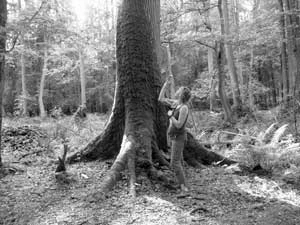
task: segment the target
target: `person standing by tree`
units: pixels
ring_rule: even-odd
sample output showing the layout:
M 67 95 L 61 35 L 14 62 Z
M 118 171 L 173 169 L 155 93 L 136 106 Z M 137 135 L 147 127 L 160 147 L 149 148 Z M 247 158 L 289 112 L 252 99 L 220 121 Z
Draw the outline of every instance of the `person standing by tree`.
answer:
M 186 131 L 185 127 L 188 117 L 189 112 L 188 103 L 191 97 L 191 93 L 189 88 L 185 87 L 181 87 L 177 90 L 175 94 L 174 81 L 173 75 L 170 75 L 167 79 L 162 88 L 159 95 L 159 101 L 165 104 L 172 109 L 168 111 L 168 115 L 170 123 L 168 130 L 168 136 L 171 142 L 171 167 L 174 172 L 178 182 L 182 191 L 188 191 L 182 165 L 182 161 L 184 145 L 186 140 Z M 169 86 L 170 88 L 171 98 L 165 98 L 166 91 Z

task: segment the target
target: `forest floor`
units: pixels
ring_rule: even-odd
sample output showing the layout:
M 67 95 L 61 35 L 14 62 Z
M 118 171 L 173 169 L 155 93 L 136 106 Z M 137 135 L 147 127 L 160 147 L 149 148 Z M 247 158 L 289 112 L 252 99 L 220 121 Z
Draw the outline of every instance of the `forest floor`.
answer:
M 300 187 L 287 183 L 276 177 L 268 175 L 262 176 L 249 173 L 233 173 L 229 167 L 210 166 L 197 169 L 184 165 L 190 189 L 188 193 L 182 194 L 174 188 L 155 181 L 150 181 L 141 176 L 137 179 L 137 197 L 133 200 L 128 194 L 128 176 L 125 171 L 122 179 L 106 198 L 100 201 L 90 202 L 94 194 L 96 194 L 102 179 L 111 165 L 112 161 L 99 161 L 69 165 L 67 169 L 69 176 L 67 180 L 57 180 L 54 174 L 57 156 L 61 152 L 62 139 L 67 140 L 72 151 L 83 145 L 101 131 L 105 124 L 106 116 L 89 115 L 88 119 L 80 129 L 72 125 L 71 119 L 65 119 L 59 124 L 54 124 L 53 120 L 42 122 L 36 119 L 20 121 L 4 120 L 4 127 L 18 127 L 28 125 L 41 128 L 46 131 L 49 139 L 45 141 L 39 140 L 35 144 L 35 149 L 26 149 L 29 144 L 23 139 L 12 147 L 10 141 L 4 142 L 3 160 L 10 170 L 0 173 L 0 224 L 11 225 L 50 225 L 59 224 L 86 225 L 90 224 L 113 225 L 123 225 L 127 224 L 140 225 L 187 225 L 191 224 L 214 225 L 251 225 L 255 224 L 264 225 L 295 225 L 300 224 Z M 217 123 L 216 119 L 209 121 L 205 115 L 196 114 L 195 119 L 203 127 Z M 40 144 L 44 146 L 42 151 L 38 151 Z M 34 154 L 27 153 L 34 150 Z M 244 126 L 253 126 L 249 123 Z

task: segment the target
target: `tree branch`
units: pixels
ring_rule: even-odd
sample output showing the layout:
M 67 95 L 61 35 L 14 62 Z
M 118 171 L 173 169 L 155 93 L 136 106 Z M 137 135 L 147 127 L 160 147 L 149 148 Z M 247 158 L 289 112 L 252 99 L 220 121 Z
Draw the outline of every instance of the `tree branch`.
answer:
M 21 35 L 21 31 L 18 31 L 15 37 L 12 42 L 12 45 L 10 49 L 5 51 L 5 53 L 7 53 L 11 52 L 14 48 L 20 35 Z M 47 1 L 45 0 L 43 0 L 39 8 L 28 21 L 28 23 L 31 23 L 33 20 L 39 13 L 43 7 L 44 5 Z
M 205 46 L 214 50 L 215 52 L 216 50 L 216 48 L 215 47 L 203 42 L 199 40 L 195 40 L 193 41 L 201 45 Z

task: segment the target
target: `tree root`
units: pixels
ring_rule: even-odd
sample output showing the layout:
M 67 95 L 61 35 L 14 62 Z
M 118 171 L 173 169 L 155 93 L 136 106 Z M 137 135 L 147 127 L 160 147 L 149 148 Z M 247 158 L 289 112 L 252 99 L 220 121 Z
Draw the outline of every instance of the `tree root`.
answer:
M 81 161 L 90 161 L 95 160 L 100 158 L 103 159 L 109 159 L 115 156 L 119 151 L 121 144 L 124 127 L 124 119 L 122 119 L 122 115 L 119 115 L 120 113 L 118 109 L 115 110 L 117 111 L 112 114 L 103 132 L 95 138 L 90 142 L 84 148 L 72 155 L 67 158 L 66 162 L 72 164 Z
M 136 191 L 135 187 L 136 183 L 136 174 L 135 167 L 136 149 L 134 148 L 129 152 L 128 157 L 128 170 L 130 175 L 130 179 L 129 186 L 130 184 L 129 193 L 134 199 L 136 196 Z
M 162 153 L 160 149 L 159 149 L 156 141 L 154 140 L 152 140 L 152 157 L 154 161 L 155 159 L 155 163 L 156 162 L 161 166 L 165 166 L 169 167 L 169 163 Z
M 124 134 L 123 139 L 123 140 L 120 151 L 111 168 L 109 172 L 105 177 L 100 188 L 100 192 L 105 193 L 109 192 L 120 178 L 121 178 L 121 173 L 124 169 L 127 162 L 132 162 L 132 159 L 128 160 L 128 156 L 130 151 L 132 151 L 134 146 L 134 142 L 132 138 L 130 136 L 126 137 Z M 129 168 L 132 169 L 132 167 Z
M 215 152 L 211 151 L 203 146 L 193 137 L 191 133 L 187 133 L 187 140 L 185 148 L 183 154 L 185 160 L 189 165 L 194 166 L 199 166 L 199 164 L 209 165 L 214 163 L 217 162 L 221 162 L 217 165 L 230 165 L 238 162 L 232 160 L 221 155 Z

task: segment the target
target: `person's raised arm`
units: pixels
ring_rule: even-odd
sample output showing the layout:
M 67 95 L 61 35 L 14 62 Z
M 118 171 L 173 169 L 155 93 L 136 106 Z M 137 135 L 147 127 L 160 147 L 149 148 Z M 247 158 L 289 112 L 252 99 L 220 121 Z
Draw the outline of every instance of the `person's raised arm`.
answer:
M 170 76 L 170 95 L 171 99 L 174 99 L 175 97 L 175 83 L 174 78 L 172 74 L 170 74 L 169 78 Z
M 173 104 L 174 104 L 174 100 L 172 99 L 166 98 L 165 96 L 168 85 L 171 85 L 172 81 L 171 76 L 169 76 L 163 86 L 160 92 L 158 100 L 159 101 L 166 104 L 170 106 Z

